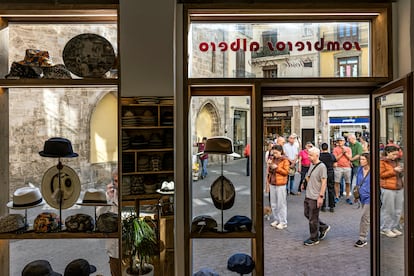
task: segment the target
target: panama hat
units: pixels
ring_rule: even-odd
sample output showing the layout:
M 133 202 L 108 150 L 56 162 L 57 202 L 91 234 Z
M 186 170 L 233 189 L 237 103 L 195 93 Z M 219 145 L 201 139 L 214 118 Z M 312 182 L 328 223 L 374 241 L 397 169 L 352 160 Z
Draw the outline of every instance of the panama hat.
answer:
M 85 191 L 82 202 L 76 204 L 79 204 L 77 205 L 92 206 L 109 206 L 113 204 L 108 204 L 105 191 L 101 189 L 98 189 L 92 188 Z
M 20 188 L 16 190 L 13 194 L 13 200 L 7 203 L 7 207 L 15 209 L 24 209 L 31 208 L 42 205 L 45 203 L 41 195 L 39 188 L 35 187 L 34 186 L 34 185 L 30 183 L 29 186 Z
M 63 158 L 68 158 L 77 157 L 78 155 L 79 154 L 73 152 L 71 141 L 65 138 L 57 137 L 53 137 L 44 142 L 44 150 L 39 152 L 39 153 L 42 157 Z
M 61 189 L 59 189 L 59 171 L 56 165 L 47 170 L 43 177 L 41 187 L 41 191 L 46 202 L 52 207 L 58 209 L 60 208 L 60 198 L 62 198 L 62 204 L 61 208 L 65 209 L 69 208 L 75 204 L 79 197 L 81 189 L 80 181 L 78 176 L 75 171 L 71 168 L 65 165 L 64 164 L 60 171 L 60 175 Z
M 224 210 L 230 209 L 233 205 L 235 200 L 235 190 L 234 186 L 230 180 L 224 176 L 219 176 L 213 183 L 211 186 L 210 193 L 212 199 L 215 207 L 219 209 Z

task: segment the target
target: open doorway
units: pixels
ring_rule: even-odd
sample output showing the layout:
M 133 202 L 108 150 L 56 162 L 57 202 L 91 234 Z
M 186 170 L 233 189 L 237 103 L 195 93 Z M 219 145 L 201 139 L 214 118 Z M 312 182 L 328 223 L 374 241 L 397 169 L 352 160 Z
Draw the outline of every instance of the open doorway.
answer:
M 358 138 L 364 134 L 369 144 L 370 114 L 369 95 L 299 95 L 278 97 L 274 95 L 263 95 L 263 102 L 263 127 L 281 120 L 281 108 L 297 112 L 286 112 L 288 116 L 283 117 L 283 122 L 289 122 L 289 133 L 271 133 L 264 128 L 264 144 L 271 142 L 275 144 L 283 142 L 297 146 L 297 155 L 295 163 L 296 173 L 292 176 L 287 176 L 287 183 L 291 180 L 294 185 L 286 185 L 286 219 L 285 224 L 280 227 L 275 222 L 279 215 L 265 215 L 263 224 L 264 240 L 264 275 L 341 275 L 348 275 L 355 272 L 348 269 L 350 264 L 358 268 L 358 274 L 365 275 L 370 275 L 371 268 L 370 245 L 357 248 L 355 244 L 359 237 L 362 209 L 358 203 L 354 202 L 351 192 L 356 180 L 350 181 L 348 190 L 340 180 L 340 191 L 334 198 L 338 197 L 333 208 L 329 208 L 329 200 L 326 192 L 325 208 L 319 212 L 319 218 L 331 227 L 324 239 L 317 246 L 305 246 L 304 241 L 309 238 L 310 233 L 308 220 L 304 215 L 304 203 L 307 191 L 298 190 L 301 179 L 301 166 L 309 163 L 297 161 L 300 151 L 305 150 L 309 146 L 308 141 L 319 150 L 325 142 L 328 146 L 328 152 L 332 152 L 338 140 L 346 135 L 344 143 L 346 147 L 352 147 L 352 136 Z M 270 193 L 264 192 L 263 201 L 265 208 L 270 205 L 270 197 L 278 198 L 271 188 Z M 279 113 L 273 113 L 277 116 L 268 116 L 269 111 L 279 109 Z M 270 209 L 280 211 L 279 204 Z M 264 176 L 268 174 L 266 166 L 265 160 Z M 295 139 L 290 139 L 293 133 Z M 269 156 L 264 152 L 264 156 Z

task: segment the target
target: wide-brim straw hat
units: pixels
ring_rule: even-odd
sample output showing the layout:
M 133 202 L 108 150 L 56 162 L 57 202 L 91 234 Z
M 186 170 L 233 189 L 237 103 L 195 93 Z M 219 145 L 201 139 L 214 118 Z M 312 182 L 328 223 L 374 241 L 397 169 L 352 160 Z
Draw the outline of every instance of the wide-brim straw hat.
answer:
M 59 187 L 59 171 L 56 165 L 48 169 L 44 175 L 42 180 L 41 189 L 42 194 L 47 203 L 52 207 L 58 209 L 60 208 L 60 198 L 62 198 L 62 203 L 61 208 L 65 209 L 69 208 L 75 204 L 79 198 L 81 189 L 80 180 L 76 172 L 71 168 L 65 165 L 62 165 L 62 169 L 60 171 L 60 190 Z

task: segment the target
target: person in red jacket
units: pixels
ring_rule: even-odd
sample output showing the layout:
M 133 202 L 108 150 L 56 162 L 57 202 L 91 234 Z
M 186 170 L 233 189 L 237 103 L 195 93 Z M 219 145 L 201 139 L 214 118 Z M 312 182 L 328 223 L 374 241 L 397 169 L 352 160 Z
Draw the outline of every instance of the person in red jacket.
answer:
M 249 176 L 250 174 L 250 144 L 247 144 L 244 149 L 244 157 L 248 158 L 247 159 L 246 168 L 246 176 Z
M 384 149 L 384 155 L 380 161 L 380 176 L 381 198 L 381 209 L 380 216 L 381 220 L 380 233 L 388 237 L 393 238 L 403 234 L 400 223 L 400 220 L 403 209 L 403 201 L 404 197 L 403 184 L 403 168 L 399 162 L 400 150 L 397 146 L 391 145 L 387 145 Z

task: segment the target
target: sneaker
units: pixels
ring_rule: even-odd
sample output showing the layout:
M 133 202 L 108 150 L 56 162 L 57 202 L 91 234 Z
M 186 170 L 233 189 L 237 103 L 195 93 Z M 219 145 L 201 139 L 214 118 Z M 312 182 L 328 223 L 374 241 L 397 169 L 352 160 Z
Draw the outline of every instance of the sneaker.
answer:
M 320 232 L 320 234 L 319 239 L 321 240 L 325 239 L 326 236 L 329 231 L 330 231 L 331 228 L 328 224 L 328 227 L 324 230 Z
M 273 227 L 278 227 L 276 226 L 280 223 L 276 221 L 273 221 L 273 222 L 269 224 Z
M 382 230 L 380 233 L 390 238 L 394 238 L 398 236 L 393 232 L 390 230 Z
M 304 245 L 309 246 L 311 246 L 319 244 L 319 240 L 316 240 L 308 239 L 304 241 Z
M 280 223 L 275 226 L 275 227 L 280 230 L 282 230 L 286 228 L 287 228 L 287 224 L 281 223 Z
M 334 212 L 334 207 L 332 207 L 328 210 L 332 213 Z
M 367 241 L 358 240 L 354 245 L 356 247 L 362 248 L 363 247 L 367 245 Z
M 321 210 L 322 212 L 326 212 L 326 207 L 322 207 Z
M 346 201 L 346 203 L 350 204 L 348 205 L 353 205 L 353 203 L 350 198 L 347 198 Z
M 403 235 L 403 233 L 397 229 L 396 228 L 391 230 L 394 234 L 398 236 Z
M 339 202 L 339 198 L 335 198 L 335 203 L 338 203 Z

